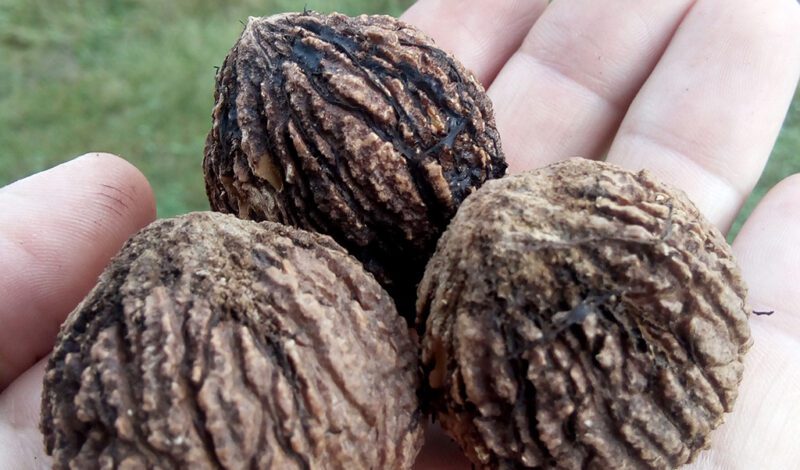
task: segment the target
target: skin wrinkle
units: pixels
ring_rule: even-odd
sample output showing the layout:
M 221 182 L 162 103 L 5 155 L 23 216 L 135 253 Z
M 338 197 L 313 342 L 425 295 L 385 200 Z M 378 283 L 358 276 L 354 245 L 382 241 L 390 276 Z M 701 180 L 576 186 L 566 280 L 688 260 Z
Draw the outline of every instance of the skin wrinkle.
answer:
M 673 156 L 682 163 L 675 167 L 693 166 L 702 172 L 704 176 L 717 181 L 735 193 L 737 197 L 742 198 L 751 191 L 752 186 L 742 187 L 740 180 L 738 185 L 736 179 L 726 174 L 718 168 L 714 168 L 710 162 L 717 161 L 696 149 L 702 149 L 707 146 L 698 139 L 690 139 L 674 134 L 668 134 L 666 129 L 658 129 L 658 125 L 646 126 L 640 123 L 635 127 L 629 127 L 623 126 L 619 135 L 623 137 L 641 141 L 643 143 L 664 151 L 659 153 Z M 654 131 L 647 131 L 646 128 L 654 128 Z
M 57 167 L 41 175 L 21 180 L 3 188 L 0 194 L 0 204 L 12 210 L 0 213 L 0 219 L 12 221 L 8 223 L 1 221 L 0 246 L 0 270 L 15 273 L 0 280 L 0 291 L 4 292 L 0 309 L 0 320 L 11 327 L 0 330 L 0 390 L 49 350 L 60 321 L 91 286 L 109 256 L 115 252 L 129 233 L 155 217 L 155 206 L 152 192 L 144 176 L 130 164 L 114 156 L 103 154 L 89 154 Z M 9 341 L 3 337 L 11 334 L 35 338 L 28 342 Z M 54 203 L 62 209 L 51 212 Z
M 570 68 L 551 60 L 538 57 L 533 51 L 527 51 L 521 50 L 516 53 L 523 58 L 526 63 L 536 68 L 540 68 L 546 73 L 550 74 L 565 85 L 571 85 L 592 97 L 594 101 L 598 101 L 615 114 L 621 114 L 628 104 L 622 98 L 615 98 L 610 94 L 611 87 L 607 86 L 597 85 L 594 80 L 587 80 L 579 75 L 574 75 Z

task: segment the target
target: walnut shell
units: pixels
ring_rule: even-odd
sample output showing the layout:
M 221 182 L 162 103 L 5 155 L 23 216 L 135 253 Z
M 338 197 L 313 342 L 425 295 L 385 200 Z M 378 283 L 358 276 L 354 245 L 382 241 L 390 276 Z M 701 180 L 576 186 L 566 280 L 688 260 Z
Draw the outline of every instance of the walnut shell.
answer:
M 407 303 L 412 317 L 414 291 L 437 240 L 463 199 L 486 180 L 502 176 L 506 168 L 490 101 L 479 82 L 451 56 L 436 47 L 430 38 L 412 27 L 388 16 L 349 16 L 309 12 L 250 19 L 217 75 L 213 126 L 206 143 L 204 166 L 207 194 L 213 209 L 250 219 L 275 221 L 331 235 L 366 266 L 400 303 Z
M 671 468 L 690 461 L 709 444 L 709 433 L 722 422 L 724 413 L 732 410 L 742 373 L 743 356 L 751 344 L 745 288 L 726 240 L 698 211 L 683 193 L 659 183 L 646 171 L 634 173 L 605 163 L 576 159 L 490 183 L 466 200 L 442 238 L 420 285 L 418 303 L 419 325 L 424 331 L 422 360 L 431 399 L 439 419 L 476 465 L 488 468 L 638 469 Z
M 405 323 L 397 314 L 389 296 L 358 263 L 328 237 L 270 223 L 257 224 L 221 214 L 199 213 L 156 222 L 131 239 L 102 275 L 97 286 L 65 322 L 47 366 L 43 395 L 41 427 L 56 469 L 137 468 L 247 469 L 254 468 L 410 468 L 421 444 L 422 430 L 418 411 L 416 349 Z

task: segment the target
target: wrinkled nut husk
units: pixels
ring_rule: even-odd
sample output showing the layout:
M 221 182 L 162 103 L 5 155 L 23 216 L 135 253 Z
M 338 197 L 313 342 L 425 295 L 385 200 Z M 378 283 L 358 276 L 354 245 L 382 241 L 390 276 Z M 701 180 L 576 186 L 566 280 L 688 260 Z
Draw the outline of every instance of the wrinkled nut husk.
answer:
M 251 19 L 217 75 L 213 127 L 207 139 L 204 163 L 207 193 L 213 209 L 250 219 L 275 221 L 330 235 L 363 262 L 412 318 L 415 289 L 438 238 L 463 199 L 486 180 L 503 176 L 506 167 L 490 101 L 479 82 L 452 57 L 434 46 L 432 40 L 412 27 L 388 16 L 323 15 L 310 12 Z
M 485 468 L 667 469 L 689 462 L 709 443 L 709 434 L 733 407 L 742 373 L 743 356 L 751 344 L 745 288 L 727 242 L 716 228 L 703 218 L 683 193 L 659 183 L 647 172 L 633 173 L 604 163 L 575 159 L 536 171 L 491 182 L 466 201 L 444 234 L 421 282 L 418 302 L 420 329 L 424 326 L 423 369 L 438 419 L 477 465 Z
M 44 382 L 41 427 L 56 469 L 77 468 L 305 469 L 314 468 L 410 468 L 421 444 L 422 432 L 418 414 L 416 348 L 389 297 L 358 263 L 328 237 L 270 223 L 259 224 L 220 214 L 197 213 L 154 223 L 130 240 L 101 277 L 98 285 L 65 322 L 49 361 Z

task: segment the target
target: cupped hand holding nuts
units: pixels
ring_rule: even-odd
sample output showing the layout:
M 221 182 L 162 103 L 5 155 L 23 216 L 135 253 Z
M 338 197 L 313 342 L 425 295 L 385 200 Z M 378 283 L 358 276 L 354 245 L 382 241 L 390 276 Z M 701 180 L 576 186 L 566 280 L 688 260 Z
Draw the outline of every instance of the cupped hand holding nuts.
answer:
M 440 243 L 420 288 L 418 324 L 422 345 L 423 397 L 474 464 L 494 468 L 670 468 L 693 458 L 697 468 L 793 468 L 800 458 L 790 436 L 800 433 L 800 415 L 791 396 L 800 377 L 797 272 L 800 261 L 796 178 L 777 186 L 756 209 L 729 250 L 722 237 L 767 157 L 800 71 L 800 45 L 777 33 L 800 28 L 800 9 L 794 1 L 766 6 L 745 2 L 721 16 L 712 2 L 629 5 L 618 11 L 591 2 L 577 9 L 568 2 L 530 2 L 512 9 L 503 2 L 471 2 L 469 7 L 422 1 L 404 17 L 433 36 L 440 48 L 455 52 L 488 90 L 495 113 L 459 117 L 455 109 L 490 106 L 466 89 L 441 102 L 401 87 L 410 102 L 387 103 L 409 133 L 380 133 L 381 86 L 371 100 L 344 104 L 335 77 L 379 81 L 389 91 L 396 65 L 421 60 L 457 84 L 467 71 L 424 58 L 429 46 L 385 31 L 388 19 L 373 20 L 369 38 L 418 49 L 395 62 L 377 49 L 364 58 L 311 23 L 299 26 L 311 32 L 289 52 L 308 58 L 304 76 L 285 63 L 274 87 L 263 86 L 252 96 L 266 99 L 293 83 L 295 100 L 327 96 L 316 112 L 331 116 L 357 105 L 372 109 L 333 122 L 345 131 L 364 127 L 395 151 L 409 176 L 382 189 L 348 171 L 343 181 L 321 166 L 326 146 L 354 150 L 366 142 L 342 140 L 319 123 L 310 136 L 297 126 L 311 119 L 307 102 L 267 141 L 243 128 L 239 140 L 229 167 L 215 170 L 225 194 L 209 190 L 211 198 L 237 215 L 271 218 L 333 235 L 390 289 L 422 273 L 395 269 L 378 240 L 393 216 L 409 223 L 388 236 L 426 254 L 455 211 L 447 211 L 449 196 L 456 205 L 493 173 L 485 164 L 494 158 L 481 136 L 496 124 L 512 174 L 578 155 L 601 157 L 634 172 L 577 160 L 493 182 L 469 198 Z M 65 326 L 48 375 L 44 421 L 48 448 L 64 451 L 53 461 L 44 454 L 37 416 L 44 366 L 35 362 L 52 348 L 56 328 L 94 284 L 99 272 L 125 240 L 154 218 L 152 193 L 141 174 L 115 156 L 85 156 L 0 190 L 0 296 L 0 468 L 48 467 L 70 453 L 86 465 L 236 468 L 248 457 L 255 465 L 336 466 L 338 457 L 356 467 L 406 466 L 416 450 L 416 394 L 392 393 L 395 388 L 414 389 L 401 322 L 391 322 L 388 297 L 330 240 L 281 228 L 244 238 L 251 224 L 233 221 L 168 238 L 176 220 L 153 226 L 170 244 L 149 246 L 145 235 L 112 264 L 103 281 Z M 469 468 L 460 448 L 433 433 L 417 459 L 417 468 Z M 404 220 L 404 187 L 442 210 Z M 300 263 L 311 284 L 332 273 L 320 292 L 284 275 Z M 294 144 L 274 162 L 259 160 L 277 138 Z M 330 361 L 331 354 L 356 360 L 353 377 Z M 345 330 L 308 328 L 333 315 Z M 405 154 L 407 139 L 418 139 L 422 154 Z M 480 171 L 458 173 L 459 154 Z M 388 385 L 385 392 L 362 385 L 378 376 Z M 285 201 L 268 191 L 297 184 Z M 118 303 L 120 317 L 91 316 Z M 213 299 L 219 316 L 196 316 Z M 656 178 L 686 192 L 699 211 Z M 271 381 L 259 382 L 255 370 L 274 370 Z M 290 306 L 279 316 L 257 305 Z M 260 432 L 277 415 L 283 428 Z M 318 202 L 303 184 L 330 195 Z M 427 138 L 419 123 L 440 123 Z M 248 295 L 232 297 L 226 287 L 246 288 Z M 219 249 L 239 254 L 219 263 Z M 400 176 L 370 170 L 376 179 Z M 290 307 L 297 298 L 314 309 Z M 368 64 L 352 73 L 345 64 Z M 282 53 L 278 43 L 264 57 Z M 383 76 L 368 65 L 379 60 Z M 742 277 L 749 284 L 746 307 Z M 332 78 L 326 66 L 343 70 Z

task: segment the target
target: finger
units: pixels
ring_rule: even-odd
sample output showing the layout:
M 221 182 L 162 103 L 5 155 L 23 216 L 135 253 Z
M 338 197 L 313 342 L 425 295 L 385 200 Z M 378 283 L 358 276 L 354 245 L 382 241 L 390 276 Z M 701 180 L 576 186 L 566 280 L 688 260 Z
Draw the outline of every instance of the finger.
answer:
M 144 176 L 130 164 L 115 156 L 104 154 L 90 154 L 0 189 L 0 326 L 0 391 L 18 375 L 50 350 L 59 326 L 67 314 L 91 288 L 110 257 L 114 255 L 129 236 L 155 218 L 155 207 L 152 192 Z
M 800 7 L 796 0 L 777 0 L 754 2 L 746 0 L 699 0 L 683 22 L 662 59 L 632 105 L 609 152 L 608 160 L 634 169 L 648 168 L 663 179 L 684 189 L 707 217 L 724 230 L 728 228 L 759 176 L 777 136 L 800 74 Z
M 525 35 L 547 5 L 547 0 L 474 0 L 466 3 L 461 0 L 419 0 L 402 16 L 403 20 L 416 26 L 434 38 L 438 46 L 451 53 L 473 72 L 479 81 L 487 88 L 501 67 L 517 48 Z
M 536 23 L 515 55 L 509 60 L 488 91 L 497 111 L 497 122 L 510 168 L 514 171 L 522 171 L 573 156 L 599 157 L 607 145 L 635 94 L 654 66 L 693 0 L 638 1 L 634 0 L 561 0 L 553 3 Z
M 750 289 L 750 302 L 756 311 L 775 311 L 771 316 L 751 316 L 751 323 L 754 345 L 746 357 L 744 378 L 733 414 L 727 417 L 724 425 L 715 433 L 711 451 L 701 455 L 696 468 L 795 468 L 800 460 L 800 450 L 795 439 L 786 437 L 800 435 L 800 292 L 797 282 L 800 275 L 800 174 L 786 180 L 770 191 L 745 224 L 734 243 L 734 250 Z
M 797 339 L 763 319 L 754 319 L 751 329 L 754 344 L 745 359 L 743 380 L 739 388 L 739 396 L 734 406 L 733 413 L 725 416 L 725 422 L 712 434 L 711 449 L 699 455 L 693 469 L 795 469 L 800 459 L 800 448 L 793 437 L 800 431 L 800 350 Z M 776 310 L 776 315 L 789 313 Z
M 40 400 L 46 359 L 43 359 L 33 367 L 24 373 L 4 391 L 0 395 L 0 468 L 5 469 L 23 468 L 30 469 L 47 469 L 51 468 L 50 458 L 44 454 L 43 439 L 38 427 L 40 412 Z
M 751 302 L 756 310 L 765 310 L 798 311 L 797 316 L 779 315 L 767 317 L 755 317 L 753 321 L 781 324 L 782 328 L 800 340 L 800 288 L 797 283 L 800 278 L 800 173 L 786 179 L 770 191 L 756 208 L 742 228 L 733 245 L 738 260 L 743 270 L 745 279 L 751 291 Z

